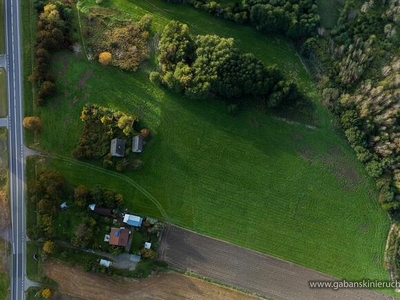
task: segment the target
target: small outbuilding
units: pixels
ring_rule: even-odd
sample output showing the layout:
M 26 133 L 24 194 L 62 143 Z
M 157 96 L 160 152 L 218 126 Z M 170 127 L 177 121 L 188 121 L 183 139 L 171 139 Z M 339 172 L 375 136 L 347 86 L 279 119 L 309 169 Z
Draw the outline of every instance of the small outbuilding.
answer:
M 146 249 L 151 249 L 151 245 L 153 245 L 149 242 L 145 242 L 144 247 Z
M 133 227 L 141 227 L 143 220 L 143 218 L 135 215 L 125 214 L 124 217 L 123 222 Z
M 106 216 L 110 216 L 111 214 L 111 209 L 103 207 L 97 207 L 97 205 L 95 204 L 90 204 L 89 206 L 90 210 L 91 210 L 96 213 L 100 215 Z
M 111 140 L 111 148 L 110 152 L 112 156 L 119 157 L 124 157 L 125 155 L 125 141 L 121 139 L 116 138 Z
M 104 238 L 104 242 L 109 242 L 110 240 L 110 234 L 105 234 Z
M 111 261 L 106 260 L 104 259 L 100 259 L 100 263 L 98 263 L 102 266 L 109 268 L 111 265 L 112 264 Z
M 142 152 L 143 144 L 143 137 L 141 135 L 137 135 L 133 137 L 132 142 L 132 152 L 137 153 L 138 153 Z
M 66 210 L 68 207 L 66 202 L 63 202 L 60 206 L 60 207 L 62 210 Z

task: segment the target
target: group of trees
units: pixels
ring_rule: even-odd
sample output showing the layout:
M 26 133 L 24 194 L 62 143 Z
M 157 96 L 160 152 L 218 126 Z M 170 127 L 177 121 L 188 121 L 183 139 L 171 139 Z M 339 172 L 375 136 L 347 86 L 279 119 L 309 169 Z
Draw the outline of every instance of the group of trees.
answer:
M 100 15 L 92 13 L 86 17 L 87 28 L 84 32 L 88 42 L 89 49 L 98 59 L 101 64 L 110 64 L 121 68 L 125 70 L 136 71 L 142 62 L 148 58 L 148 46 L 149 34 L 152 19 L 151 15 L 145 15 L 138 22 L 128 21 L 109 22 Z
M 52 77 L 49 71 L 49 67 L 51 62 L 51 53 L 68 47 L 70 43 L 68 36 L 70 28 L 70 24 L 69 21 L 71 13 L 70 5 L 68 2 L 54 1 L 48 1 L 36 0 L 34 6 L 39 14 L 39 18 L 37 24 L 37 30 L 35 50 L 35 66 L 33 74 L 30 76 L 30 80 L 37 85 L 38 89 L 36 97 L 36 101 L 37 105 L 42 106 L 45 104 L 46 99 L 54 95 L 56 91 L 56 86 Z
M 135 130 L 139 121 L 137 117 L 133 115 L 126 114 L 120 111 L 114 111 L 110 109 L 93 104 L 86 104 L 83 108 L 81 115 L 81 119 L 84 123 L 83 130 L 76 149 L 72 153 L 75 158 L 82 159 L 102 159 L 103 166 L 107 168 L 112 168 L 118 171 L 123 171 L 127 169 L 137 170 L 141 168 L 144 163 L 138 158 L 130 157 L 130 149 L 132 142 L 132 137 L 137 133 Z M 118 157 L 112 157 L 110 153 L 110 141 L 115 138 L 119 138 L 125 140 L 125 150 L 126 156 L 122 158 Z M 150 132 L 148 129 L 144 128 L 139 131 L 143 138 L 149 138 Z
M 74 189 L 74 203 L 79 207 L 86 207 L 90 204 L 95 204 L 100 207 L 104 207 L 112 209 L 117 209 L 121 207 L 123 203 L 123 198 L 121 194 L 113 192 L 113 191 L 97 187 L 91 190 L 81 184 Z
M 114 111 L 110 109 L 93 104 L 86 104 L 83 108 L 80 119 L 84 122 L 82 134 L 79 140 L 77 148 L 73 152 L 73 157 L 80 159 L 99 159 L 105 157 L 110 151 L 110 141 L 114 138 L 119 138 L 126 139 L 128 143 L 131 140 L 134 133 L 134 127 L 138 120 L 136 116 L 126 114 L 120 111 Z
M 316 35 L 320 20 L 317 8 L 317 0 L 245 0 L 241 2 L 235 1 L 190 0 L 166 0 L 170 2 L 189 3 L 198 9 L 201 9 L 219 17 L 240 23 L 248 23 L 260 30 L 267 33 L 275 33 L 284 34 L 297 41 L 304 41 L 305 39 Z
M 169 88 L 182 93 L 191 98 L 204 98 L 218 97 L 232 101 L 245 97 L 249 98 L 258 99 L 266 103 L 268 107 L 277 107 L 285 101 L 293 101 L 301 97 L 296 85 L 285 80 L 283 76 L 276 66 L 265 67 L 262 62 L 250 54 L 242 54 L 234 45 L 234 40 L 230 38 L 224 38 L 214 35 L 204 35 L 194 36 L 190 34 L 188 26 L 176 21 L 171 21 L 165 28 L 160 38 L 159 47 L 160 52 L 158 59 L 160 66 L 160 73 L 152 72 L 149 77 L 153 81 L 159 81 Z
M 29 184 L 29 200 L 35 204 L 37 208 L 38 220 L 37 226 L 33 228 L 28 228 L 28 234 L 32 239 L 43 237 L 47 240 L 50 240 L 54 238 L 55 230 L 54 224 L 59 210 L 59 208 L 64 191 L 64 180 L 62 176 L 59 172 L 50 170 L 44 170 L 38 175 L 37 179 Z

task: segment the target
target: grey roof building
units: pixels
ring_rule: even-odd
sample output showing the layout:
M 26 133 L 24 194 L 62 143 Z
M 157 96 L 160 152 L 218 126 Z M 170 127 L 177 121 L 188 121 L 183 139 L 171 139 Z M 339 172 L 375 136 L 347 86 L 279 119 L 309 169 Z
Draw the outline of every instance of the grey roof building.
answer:
M 124 157 L 125 155 L 125 141 L 121 139 L 116 138 L 111 140 L 111 148 L 110 152 L 112 156 L 120 157 Z
M 137 135 L 133 137 L 132 142 L 132 152 L 137 153 L 138 153 L 142 152 L 143 144 L 143 137 L 141 135 Z

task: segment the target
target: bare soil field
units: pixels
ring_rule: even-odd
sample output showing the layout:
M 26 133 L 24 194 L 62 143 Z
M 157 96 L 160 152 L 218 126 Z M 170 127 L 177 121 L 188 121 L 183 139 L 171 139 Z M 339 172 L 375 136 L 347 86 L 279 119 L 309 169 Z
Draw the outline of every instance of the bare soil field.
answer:
M 314 280 L 324 280 L 332 281 L 337 279 L 306 268 L 225 242 L 207 237 L 175 226 L 168 226 L 162 235 L 158 259 L 167 262 L 170 266 L 180 269 L 190 271 L 205 277 L 272 299 L 321 300 L 349 299 L 356 300 L 370 300 L 393 299 L 371 290 L 361 289 L 342 289 L 335 291 L 331 289 L 311 289 L 308 282 Z
M 60 284 L 58 292 L 62 294 L 57 299 L 69 300 L 73 299 L 118 300 L 142 300 L 146 299 L 157 300 L 204 300 L 214 299 L 223 300 L 256 300 L 260 298 L 244 294 L 240 292 L 208 282 L 180 274 L 174 273 L 164 273 L 141 280 L 137 280 L 118 277 L 110 277 L 105 275 L 85 272 L 81 267 L 72 267 L 58 260 L 48 260 L 45 264 L 45 274 Z

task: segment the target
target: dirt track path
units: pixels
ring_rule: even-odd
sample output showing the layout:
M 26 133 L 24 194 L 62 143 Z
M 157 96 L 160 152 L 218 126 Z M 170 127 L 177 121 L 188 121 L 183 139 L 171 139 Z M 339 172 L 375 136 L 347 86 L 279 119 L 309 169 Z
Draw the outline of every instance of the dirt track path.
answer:
M 48 260 L 45 264 L 45 269 L 46 275 L 58 282 L 59 286 L 58 291 L 63 295 L 61 299 L 109 300 L 206 300 L 259 300 L 259 298 L 251 296 L 223 287 L 217 285 L 180 274 L 172 273 L 165 273 L 147 278 L 143 280 L 136 280 L 119 277 L 110 277 L 105 275 L 85 272 L 81 267 L 72 267 L 58 260 Z
M 370 300 L 393 299 L 371 290 L 355 289 L 343 289 L 336 291 L 329 289 L 310 289 L 308 284 L 309 280 L 337 280 L 337 279 L 297 265 L 214 239 L 174 226 L 169 226 L 163 234 L 159 252 L 159 258 L 174 267 L 191 271 L 198 274 L 241 289 L 249 291 L 268 298 L 290 300 L 294 299 L 299 300 L 340 300 L 345 299 L 358 300 Z

